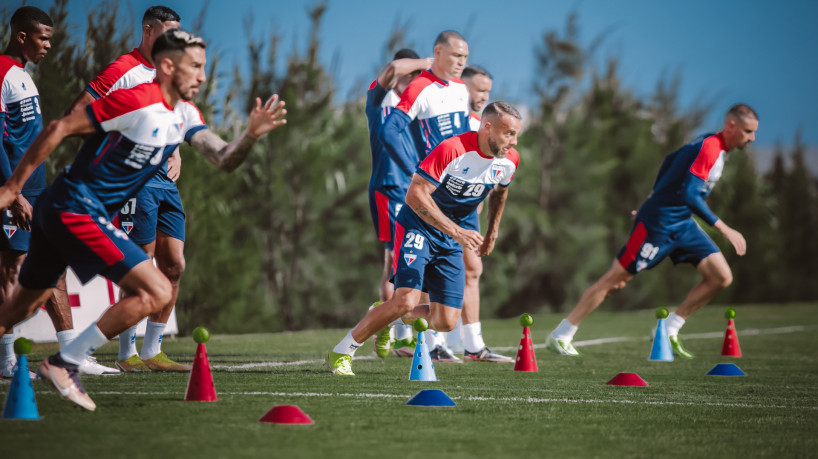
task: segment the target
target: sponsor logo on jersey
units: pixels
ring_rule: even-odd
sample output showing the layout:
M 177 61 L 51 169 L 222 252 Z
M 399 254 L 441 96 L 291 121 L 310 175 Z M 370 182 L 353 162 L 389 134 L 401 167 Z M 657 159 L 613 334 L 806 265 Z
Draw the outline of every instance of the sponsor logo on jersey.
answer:
M 22 82 L 21 85 L 23 90 L 26 91 L 27 89 L 24 82 Z
M 3 229 L 5 233 L 9 239 L 15 234 L 18 229 L 18 227 L 14 225 L 3 225 Z
M 498 165 L 492 165 L 490 170 L 491 178 L 496 179 L 501 175 L 502 171 L 502 167 Z
M 640 272 L 646 268 L 648 264 L 647 262 L 643 260 L 639 260 L 636 264 L 636 271 L 639 272 Z
M 157 137 L 159 129 L 160 128 L 155 128 L 152 132 L 152 136 L 155 137 Z
M 471 167 L 467 167 L 465 168 L 464 168 L 462 172 L 464 174 L 462 175 L 466 175 L 468 172 L 470 168 Z
M 417 255 L 415 254 L 410 254 L 404 254 L 404 259 L 407 265 L 408 266 L 409 266 L 417 259 Z

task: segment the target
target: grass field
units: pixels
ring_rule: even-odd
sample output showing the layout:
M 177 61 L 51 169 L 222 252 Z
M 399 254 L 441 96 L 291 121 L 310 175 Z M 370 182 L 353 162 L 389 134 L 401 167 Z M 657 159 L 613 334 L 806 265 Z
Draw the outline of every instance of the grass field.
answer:
M 550 354 L 540 346 L 562 316 L 536 314 L 532 332 L 540 372 L 514 372 L 510 364 L 471 363 L 435 365 L 439 382 L 409 382 L 410 359 L 371 359 L 369 343 L 358 352 L 363 359 L 354 361 L 355 377 L 335 377 L 323 369 L 319 359 L 346 333 L 343 329 L 271 334 L 214 336 L 207 345 L 219 402 L 182 402 L 188 378 L 185 374 L 138 374 L 84 378 L 84 384 L 99 408 L 88 413 L 62 400 L 41 381 L 34 384 L 41 421 L 0 421 L 3 457 L 225 457 L 426 457 L 816 457 L 818 442 L 818 304 L 738 306 L 737 325 L 743 357 L 738 360 L 719 356 L 725 327 L 724 306 L 710 306 L 697 313 L 682 330 L 686 345 L 698 358 L 667 363 L 649 362 L 650 328 L 656 324 L 652 310 L 622 313 L 596 312 L 585 321 L 576 338 L 583 356 L 573 359 Z M 483 327 L 487 343 L 513 356 L 522 334 L 517 320 L 488 320 Z M 256 422 L 274 405 L 296 404 L 316 422 L 310 426 L 288 426 Z M 404 405 L 419 389 L 443 389 L 458 405 L 453 408 L 412 407 Z M 196 345 L 189 337 L 165 341 L 163 348 L 176 359 L 191 363 Z M 613 387 L 604 384 L 619 372 L 637 372 L 650 387 Z M 733 362 L 748 374 L 745 378 L 704 376 L 716 363 Z M 38 344 L 30 357 L 32 369 L 57 347 L 53 344 Z M 113 341 L 95 354 L 102 363 L 113 364 L 118 344 Z M 624 340 L 598 345 L 588 340 L 620 337 Z M 9 384 L 0 384 L 0 395 L 4 401 Z

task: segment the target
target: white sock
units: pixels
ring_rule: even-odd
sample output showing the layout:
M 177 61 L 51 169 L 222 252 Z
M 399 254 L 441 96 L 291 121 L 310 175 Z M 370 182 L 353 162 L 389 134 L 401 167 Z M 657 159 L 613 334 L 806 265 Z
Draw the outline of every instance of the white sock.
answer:
M 405 325 L 401 318 L 400 317 L 396 319 L 388 324 L 388 326 L 403 326 Z
M 352 330 L 350 330 L 344 338 L 336 346 L 333 350 L 333 352 L 353 356 L 358 348 L 364 344 L 362 343 L 357 343 L 352 336 Z
M 552 335 L 555 339 L 568 340 L 572 340 L 575 334 L 578 329 L 578 326 L 571 323 L 566 319 L 563 319 L 558 326 L 552 333 Z
M 446 333 L 446 341 L 449 347 L 456 348 L 464 347 L 464 335 L 462 331 L 462 316 L 458 321 L 454 329 Z
M 427 346 L 430 351 L 439 345 L 445 347 L 446 343 L 443 334 L 437 331 L 429 329 L 424 333 L 427 341 Z
M 71 343 L 61 350 L 60 354 L 61 358 L 67 362 L 79 365 L 85 358 L 109 341 L 107 337 L 100 330 L 96 323 L 94 323 L 76 337 Z
M 136 340 L 136 334 L 137 326 L 135 325 L 118 335 L 119 337 L 119 349 L 118 360 L 124 360 L 133 355 L 137 355 L 138 353 L 135 342 Z
M 395 326 L 394 330 L 396 335 L 395 335 L 397 340 L 403 340 L 401 339 L 410 340 L 413 338 L 413 329 L 411 325 L 407 325 L 402 323 Z
M 665 322 L 667 330 L 669 336 L 677 336 L 681 328 L 685 323 L 685 319 L 679 316 L 675 313 L 670 313 Z
M 69 344 L 77 337 L 78 333 L 75 329 L 70 329 L 62 331 L 56 333 L 57 338 L 61 349 L 63 349 Z
M 143 360 L 152 358 L 161 352 L 161 344 L 166 324 L 162 323 L 157 323 L 147 320 L 146 326 L 146 330 L 140 356 Z
M 3 365 L 3 367 L 16 364 L 16 357 L 13 348 L 13 344 L 15 340 L 15 335 L 12 333 L 6 333 L 0 340 L 0 365 Z
M 486 347 L 485 343 L 482 336 L 481 323 L 479 322 L 463 325 L 463 341 L 465 350 L 471 353 L 477 353 Z

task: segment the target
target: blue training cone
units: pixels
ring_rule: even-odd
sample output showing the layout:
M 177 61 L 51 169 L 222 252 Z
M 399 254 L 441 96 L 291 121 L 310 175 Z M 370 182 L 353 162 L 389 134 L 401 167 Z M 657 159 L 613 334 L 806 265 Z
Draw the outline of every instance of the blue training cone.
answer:
M 451 407 L 456 406 L 455 402 L 442 391 L 435 389 L 428 389 L 426 390 L 422 390 L 406 403 L 406 405 L 417 406 L 446 407 Z
M 663 318 L 658 320 L 649 361 L 662 361 L 669 362 L 674 360 L 670 342 L 665 322 L 667 320 Z
M 25 355 L 18 355 L 17 369 L 14 374 L 11 382 L 11 386 L 7 395 L 3 411 L 2 417 L 8 419 L 40 420 L 31 379 L 29 374 L 27 356 Z
M 730 363 L 726 364 L 722 363 L 718 364 L 707 373 L 707 375 L 720 376 L 747 376 L 739 367 L 734 364 Z
M 433 366 L 425 338 L 425 332 L 418 332 L 417 343 L 415 348 L 409 380 L 414 381 L 437 381 L 436 375 Z

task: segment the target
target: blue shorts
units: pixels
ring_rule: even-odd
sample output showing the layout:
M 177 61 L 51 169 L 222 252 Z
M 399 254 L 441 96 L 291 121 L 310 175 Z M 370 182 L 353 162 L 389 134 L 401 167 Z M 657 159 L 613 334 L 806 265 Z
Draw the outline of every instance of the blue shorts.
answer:
M 22 230 L 12 222 L 11 211 L 7 209 L 3 213 L 2 221 L 3 227 L 3 235 L 0 239 L 0 250 L 6 251 L 9 250 L 23 252 L 27 252 L 29 248 L 31 232 Z M 38 196 L 33 196 L 23 195 L 34 208 Z
M 384 243 L 384 247 L 390 251 L 394 249 L 393 239 L 398 212 L 404 204 L 403 202 L 394 200 L 375 190 L 369 189 L 369 202 L 372 219 L 378 240 Z
M 674 264 L 685 263 L 690 263 L 696 266 L 701 260 L 714 253 L 718 253 L 719 249 L 693 219 L 689 218 L 670 227 L 651 226 L 649 222 L 637 220 L 628 241 L 617 256 L 620 265 L 630 273 L 634 274 L 654 267 L 669 255 Z
M 406 220 L 399 220 L 396 225 L 395 240 L 395 253 L 393 271 L 394 275 L 393 280 L 395 288 L 405 287 L 428 291 L 431 301 L 461 310 L 465 285 L 465 270 L 461 245 L 452 238 L 434 229 L 429 231 L 428 226 L 407 224 Z
M 101 275 L 116 283 L 135 266 L 149 259 L 144 251 L 121 230 L 115 227 L 106 216 L 55 209 L 45 197 L 40 199 L 34 213 L 29 251 L 19 274 L 19 283 L 24 287 L 30 289 L 44 289 L 54 287 L 68 265 L 70 266 L 81 282 L 86 283 L 96 275 Z
M 480 228 L 479 215 L 476 209 L 475 211 L 471 213 L 471 214 L 461 221 L 459 226 L 465 229 L 480 232 Z
M 178 189 L 151 188 L 146 186 L 141 189 L 134 198 L 130 199 L 120 211 L 118 215 L 118 226 L 137 244 L 144 245 L 155 241 L 157 230 L 161 231 L 169 236 L 182 241 L 185 241 L 185 216 Z

